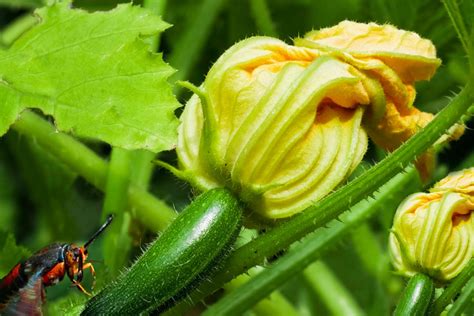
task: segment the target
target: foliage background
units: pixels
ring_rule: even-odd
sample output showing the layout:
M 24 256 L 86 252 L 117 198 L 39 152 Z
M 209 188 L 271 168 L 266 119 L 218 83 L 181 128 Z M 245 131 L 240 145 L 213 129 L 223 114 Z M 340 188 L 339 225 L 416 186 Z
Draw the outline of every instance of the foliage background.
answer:
M 310 30 L 334 25 L 345 19 L 367 22 L 389 23 L 401 28 L 413 31 L 433 41 L 443 62 L 435 77 L 429 82 L 420 83 L 417 87 L 418 93 L 416 104 L 420 109 L 435 113 L 446 105 L 450 96 L 466 83 L 468 76 L 467 59 L 441 2 L 426 0 L 403 1 L 335 0 L 329 1 L 291 0 L 199 0 L 162 1 L 156 2 L 164 4 L 163 19 L 174 26 L 162 35 L 159 48 L 164 54 L 164 59 L 179 71 L 172 79 L 186 79 L 198 85 L 216 58 L 235 42 L 253 35 L 273 35 L 287 41 Z M 0 139 L 0 248 L 0 275 L 6 273 L 10 267 L 22 257 L 54 241 L 78 242 L 86 239 L 100 223 L 103 194 L 29 139 L 11 131 Z M 389 313 L 403 285 L 403 280 L 391 273 L 386 247 L 391 217 L 397 205 L 386 205 L 386 209 L 379 216 L 357 230 L 326 255 L 324 260 L 361 308 L 369 314 L 376 315 Z M 328 314 L 329 311 L 317 292 L 303 275 L 298 275 L 281 290 L 302 314 Z M 191 188 L 163 170 L 154 170 L 149 187 L 152 192 L 177 210 L 183 209 L 193 195 Z M 455 170 L 474 165 L 472 121 L 461 140 L 454 143 L 440 155 L 436 177 L 441 177 L 449 170 Z M 41 0 L 0 0 L 0 26 L 5 29 L 12 21 L 29 14 L 33 8 L 42 5 Z M 84 299 L 81 295 L 70 289 L 67 281 L 58 286 L 48 289 L 48 299 L 52 310 L 69 305 L 69 299 Z M 138 221 L 133 221 L 130 231 L 133 241 L 133 249 L 127 260 L 131 261 L 155 234 L 145 230 Z M 119 1 L 107 0 L 77 0 L 74 5 L 92 11 L 114 8 Z M 360 169 L 379 161 L 385 154 L 372 145 Z M 89 146 L 106 159 L 112 149 L 106 144 L 86 141 Z M 92 259 L 100 260 L 103 252 L 99 241 L 90 251 Z M 103 264 L 97 263 L 99 283 L 107 278 L 108 273 Z M 463 13 L 474 12 L 473 2 L 465 1 L 461 3 Z M 160 158 L 173 164 L 176 158 L 173 152 L 161 153 Z M 178 98 L 184 103 L 189 94 L 177 89 Z M 256 18 L 264 13 L 269 13 L 269 23 Z M 25 249 L 12 246 L 14 240 Z M 268 11 L 262 11 L 262 3 L 267 5 Z

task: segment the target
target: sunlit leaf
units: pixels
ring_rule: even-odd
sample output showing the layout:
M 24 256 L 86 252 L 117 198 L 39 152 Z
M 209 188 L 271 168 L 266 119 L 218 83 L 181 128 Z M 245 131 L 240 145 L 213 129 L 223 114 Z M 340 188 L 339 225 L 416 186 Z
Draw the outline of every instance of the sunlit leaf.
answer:
M 0 119 L 0 135 L 4 134 L 22 110 L 28 107 L 40 108 L 43 112 L 54 117 L 57 128 L 81 136 L 100 139 L 113 145 L 129 149 L 141 148 L 156 152 L 172 148 L 175 143 L 177 122 L 173 112 L 179 105 L 171 92 L 167 79 L 173 72 L 172 68 L 163 62 L 161 55 L 152 53 L 143 38 L 153 36 L 170 26 L 148 11 L 128 4 L 119 6 L 112 11 L 91 13 L 81 10 L 69 8 L 69 4 L 61 3 L 35 11 L 40 22 L 23 35 L 6 51 L 0 51 Z

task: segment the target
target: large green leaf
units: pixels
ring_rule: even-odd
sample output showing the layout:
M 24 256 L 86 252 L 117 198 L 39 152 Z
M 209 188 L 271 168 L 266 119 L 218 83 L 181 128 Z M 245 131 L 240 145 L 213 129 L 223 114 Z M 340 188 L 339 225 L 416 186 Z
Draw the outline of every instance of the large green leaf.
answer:
M 170 26 L 148 10 L 128 4 L 119 6 L 112 11 L 90 13 L 77 9 L 71 9 L 67 3 L 60 3 L 36 11 L 39 23 L 21 36 L 7 51 L 0 51 L 0 135 L 4 134 L 22 110 L 28 107 L 37 108 L 54 117 L 57 128 L 79 136 L 95 138 L 123 148 L 132 149 L 141 148 L 156 152 L 172 148 L 175 143 L 178 122 L 173 111 L 179 106 L 166 79 L 173 73 L 173 69 L 163 62 L 161 55 L 150 52 L 150 47 L 143 39 L 157 34 Z

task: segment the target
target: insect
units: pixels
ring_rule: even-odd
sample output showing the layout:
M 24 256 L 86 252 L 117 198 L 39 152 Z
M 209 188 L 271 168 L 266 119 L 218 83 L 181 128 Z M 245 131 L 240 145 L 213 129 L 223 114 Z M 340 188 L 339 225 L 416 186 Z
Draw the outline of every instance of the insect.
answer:
M 41 306 L 45 299 L 45 287 L 55 285 L 67 275 L 73 284 L 83 293 L 90 295 L 84 288 L 81 283 L 84 274 L 84 270 L 89 269 L 95 281 L 95 271 L 93 266 L 90 262 L 86 263 L 88 252 L 87 248 L 105 229 L 112 222 L 113 216 L 109 215 L 104 223 L 83 246 L 77 246 L 73 244 L 61 243 L 54 243 L 36 252 L 29 258 L 17 264 L 4 278 L 0 280 L 0 314 L 13 315 L 41 315 Z

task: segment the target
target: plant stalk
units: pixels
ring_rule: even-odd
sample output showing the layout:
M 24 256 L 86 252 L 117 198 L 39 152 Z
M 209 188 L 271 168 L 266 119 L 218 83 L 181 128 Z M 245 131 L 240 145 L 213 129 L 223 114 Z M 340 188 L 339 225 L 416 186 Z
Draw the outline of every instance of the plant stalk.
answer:
M 191 72 L 199 57 L 210 34 L 215 21 L 227 0 L 203 0 L 190 20 L 190 22 L 185 32 L 177 41 L 172 52 L 167 59 L 172 66 L 179 70 L 172 78 L 174 80 L 184 80 L 189 78 Z M 182 86 L 176 86 L 176 95 L 179 95 L 182 90 Z
M 469 263 L 453 281 L 449 285 L 442 293 L 434 302 L 432 307 L 430 310 L 430 315 L 440 315 L 445 309 L 452 301 L 461 291 L 468 281 L 474 277 L 474 259 L 471 259 Z
M 329 267 L 323 261 L 318 261 L 305 268 L 304 275 L 310 285 L 320 297 L 332 315 L 344 315 L 349 316 L 364 315 L 363 311 L 357 303 L 355 299 L 339 280 Z
M 278 35 L 276 31 L 276 28 L 271 18 L 270 10 L 269 9 L 266 0 L 250 0 L 250 6 L 252 14 L 258 29 L 262 32 L 263 35 L 268 36 L 277 37 Z
M 159 16 L 163 17 L 167 4 L 167 0 L 143 0 L 143 7 L 148 9 L 152 11 L 155 14 Z M 152 48 L 152 51 L 157 51 L 159 47 L 161 39 L 161 34 L 157 36 L 156 36 L 149 40 Z
M 5 47 L 9 47 L 16 39 L 38 22 L 38 18 L 34 16 L 30 13 L 29 13 L 20 17 L 14 21 L 5 29 L 0 33 L 0 44 Z
M 11 127 L 20 133 L 29 137 L 46 150 L 55 156 L 72 170 L 80 175 L 87 181 L 100 190 L 104 191 L 106 187 L 106 181 L 108 169 L 108 165 L 106 161 L 101 158 L 86 146 L 72 137 L 63 133 L 56 131 L 53 126 L 38 115 L 30 111 L 24 111 L 20 116 L 16 123 Z M 138 219 L 148 228 L 153 231 L 163 231 L 176 216 L 176 214 L 172 208 L 146 191 L 135 186 L 131 185 L 128 190 L 127 197 L 133 212 Z
M 212 293 L 234 277 L 244 272 L 255 265 L 261 264 L 269 257 L 284 249 L 307 234 L 334 219 L 361 200 L 373 194 L 377 189 L 402 170 L 412 161 L 426 150 L 454 124 L 467 119 L 474 113 L 474 93 L 471 83 L 468 83 L 456 97 L 424 128 L 391 154 L 357 178 L 330 195 L 324 198 L 292 218 L 236 250 L 228 259 L 221 269 L 210 282 L 205 283 L 191 294 L 192 300 L 197 301 Z
M 292 277 L 304 269 L 308 265 L 322 257 L 324 253 L 356 227 L 386 205 L 397 204 L 407 195 L 417 190 L 421 184 L 416 179 L 416 171 L 412 168 L 406 173 L 402 173 L 389 182 L 376 194 L 376 198 L 369 201 L 364 201 L 356 206 L 339 221 L 335 220 L 328 224 L 329 227 L 320 229 L 289 250 L 287 254 L 279 259 L 268 269 L 255 276 L 249 281 L 223 298 L 209 309 L 208 315 L 236 314 L 244 312 Z M 180 314 L 183 310 L 178 310 L 175 314 Z M 198 299 L 192 295 L 191 298 Z
M 471 45 L 470 41 L 470 37 L 468 32 L 459 7 L 457 0 L 441 0 L 448 14 L 455 29 L 459 39 L 465 51 L 465 52 L 469 54 Z
M 252 307 L 251 311 L 257 316 L 271 315 L 272 316 L 297 316 L 299 315 L 297 311 L 289 301 L 278 290 L 274 290 L 270 295 L 263 299 L 254 306 Z M 233 280 L 225 285 L 223 289 L 227 292 L 237 291 L 241 286 L 251 281 L 255 276 L 264 271 L 264 268 L 258 267 L 249 270 L 248 274 L 243 274 Z
M 472 309 L 472 305 L 474 300 L 474 278 L 471 278 L 463 289 L 460 296 L 459 297 L 453 304 L 452 308 L 448 311 L 448 316 L 453 316 L 462 315 L 465 310 L 466 310 L 470 305 Z
M 104 261 L 112 275 L 116 275 L 126 265 L 131 247 L 131 239 L 128 233 L 128 229 L 130 221 L 130 215 L 128 211 L 128 205 L 127 192 L 129 187 L 131 170 L 131 158 L 132 152 L 118 147 L 114 147 L 111 152 L 107 177 L 102 218 L 105 219 L 108 214 L 115 214 L 114 224 L 109 230 L 108 234 L 104 238 L 103 246 L 104 250 Z

